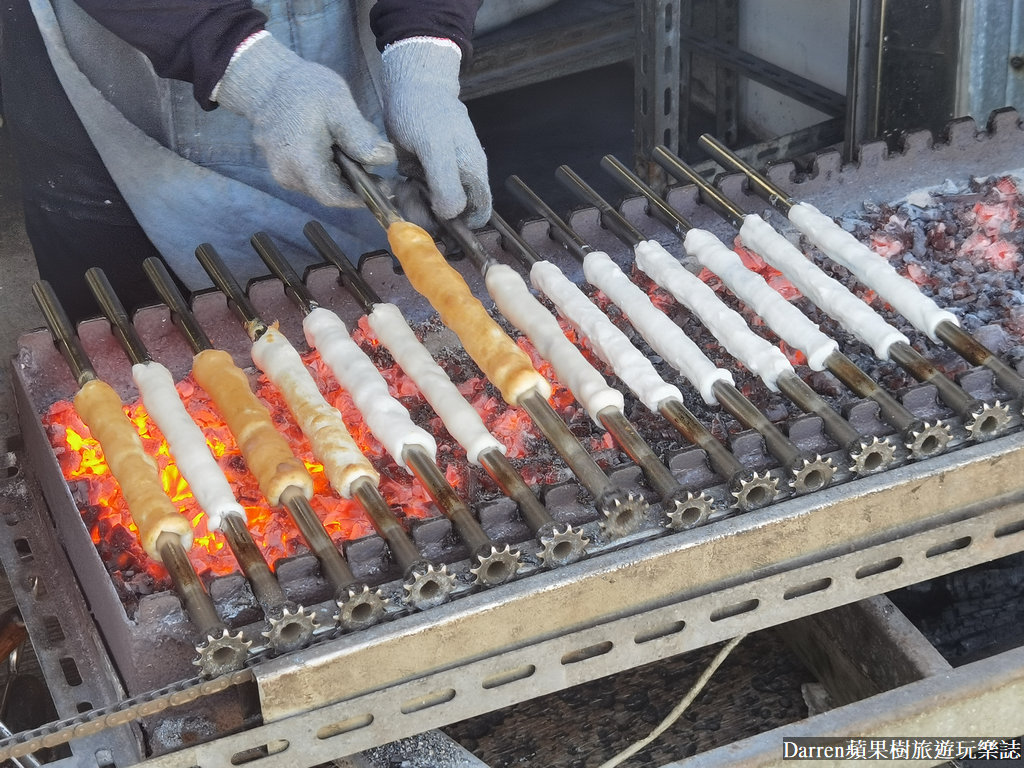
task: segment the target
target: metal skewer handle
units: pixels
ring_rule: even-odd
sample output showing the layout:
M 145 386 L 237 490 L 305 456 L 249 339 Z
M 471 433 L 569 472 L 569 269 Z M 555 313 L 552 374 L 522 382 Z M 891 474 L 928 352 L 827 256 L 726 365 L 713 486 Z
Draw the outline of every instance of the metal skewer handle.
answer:
M 883 281 L 870 278 L 868 272 L 859 268 L 872 263 L 883 264 L 891 270 L 891 265 L 825 217 L 805 204 L 797 204 L 782 188 L 774 184 L 712 136 L 705 134 L 699 138 L 700 145 L 720 163 L 745 175 L 752 190 L 797 225 L 828 255 L 850 269 L 925 333 L 949 346 L 970 363 L 988 368 L 1005 391 L 1015 397 L 1024 397 L 1024 377 L 959 326 L 954 317 L 942 310 L 915 285 L 893 272 Z M 827 242 L 820 237 L 814 237 L 804 219 L 820 224 L 828 231 Z M 851 261 L 852 253 L 857 253 L 857 261 Z
M 836 350 L 825 355 L 819 364 L 830 371 L 859 396 L 874 399 L 883 418 L 901 432 L 904 444 L 915 458 L 941 452 L 952 437 L 947 425 L 941 423 L 925 424 L 838 351 L 838 345 L 825 337 L 809 319 L 767 285 L 761 277 L 742 266 L 731 250 L 698 248 L 695 254 L 702 264 L 718 275 L 740 299 L 759 312 L 773 330 L 807 355 L 813 368 L 817 356 L 830 345 Z M 674 177 L 696 184 L 708 205 L 736 227 L 742 226 L 746 213 L 707 182 L 691 168 L 662 147 L 656 147 L 655 157 Z M 666 222 L 683 240 L 692 228 L 672 207 L 614 158 L 606 156 L 602 165 L 613 170 L 613 176 L 629 190 L 639 192 L 649 201 L 656 216 Z
M 213 349 L 213 344 L 197 320 L 162 261 L 155 257 L 149 257 L 143 263 L 144 270 L 159 295 L 171 312 L 172 320 L 179 329 L 194 354 Z
M 204 435 L 193 422 L 175 390 L 170 372 L 152 358 L 103 270 L 95 267 L 86 272 L 87 282 L 133 363 L 133 377 L 151 417 L 163 431 L 172 455 L 198 503 L 211 518 L 219 520 L 228 543 L 264 612 L 270 627 L 264 634 L 277 652 L 286 652 L 306 645 L 312 638 L 316 623 L 314 614 L 288 601 L 246 526 L 244 513 L 210 452 Z

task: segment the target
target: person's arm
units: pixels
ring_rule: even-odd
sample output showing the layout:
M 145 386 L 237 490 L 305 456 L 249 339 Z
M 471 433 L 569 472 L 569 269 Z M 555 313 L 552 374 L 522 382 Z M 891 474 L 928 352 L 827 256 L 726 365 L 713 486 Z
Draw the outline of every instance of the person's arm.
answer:
M 475 18 L 483 0 L 378 0 L 370 11 L 371 29 L 376 37 L 378 49 L 383 51 L 385 47 L 400 40 L 416 37 L 433 37 L 451 40 L 462 50 L 464 65 L 469 61 L 472 51 L 471 42 Z
M 378 0 L 371 12 L 371 27 L 383 56 L 382 96 L 386 129 L 398 153 L 398 171 L 414 183 L 397 190 L 405 215 L 429 227 L 429 217 L 422 213 L 418 189 L 423 186 L 434 217 L 443 220 L 459 217 L 475 228 L 487 223 L 492 209 L 486 158 L 464 104 L 459 100 L 459 75 L 471 54 L 471 41 L 475 16 L 481 4 L 479 0 Z
M 394 160 L 394 150 L 381 133 L 361 113 L 346 82 L 332 69 L 304 60 L 264 30 L 266 16 L 252 7 L 250 0 L 133 0 L 129 9 L 121 0 L 76 0 L 100 23 L 147 56 L 159 76 L 191 82 L 197 102 L 208 111 L 219 105 L 246 118 L 253 125 L 253 141 L 262 150 L 273 178 L 285 188 L 297 190 L 328 206 L 359 206 L 362 199 L 344 184 L 333 161 L 334 144 L 360 162 L 370 165 L 386 164 Z
M 104 26 L 147 56 L 159 76 L 191 82 L 196 99 L 204 109 L 213 109 L 217 105 L 210 100 L 210 94 L 222 77 L 235 50 L 249 36 L 261 30 L 266 22 L 265 14 L 253 8 L 250 0 L 135 0 L 127 4 L 119 0 L 77 0 L 80 6 Z

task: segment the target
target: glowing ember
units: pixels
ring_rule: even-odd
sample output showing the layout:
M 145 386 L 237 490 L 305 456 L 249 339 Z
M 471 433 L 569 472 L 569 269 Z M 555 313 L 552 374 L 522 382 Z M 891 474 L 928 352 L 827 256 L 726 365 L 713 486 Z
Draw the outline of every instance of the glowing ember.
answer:
M 792 365 L 805 365 L 807 361 L 806 355 L 801 350 L 791 347 L 785 341 L 780 340 L 778 345 L 781 350 L 786 356 Z
M 1018 209 L 1019 192 L 1011 179 L 1005 177 L 997 180 L 984 200 L 975 203 L 971 212 L 976 229 L 961 244 L 958 253 L 977 265 L 987 265 L 994 270 L 1009 272 L 1016 270 L 1020 262 L 1019 246 L 1010 241 L 1020 239 L 1011 235 L 1020 228 Z
M 1020 260 L 1019 248 L 1000 237 L 991 238 L 980 232 L 976 232 L 967 238 L 961 246 L 960 253 L 976 264 L 986 264 L 995 270 L 1006 271 L 1014 271 L 1017 267 Z
M 1015 206 L 1016 200 L 1016 195 L 1002 195 L 998 202 L 992 203 L 979 202 L 974 207 L 973 212 L 981 233 L 990 238 L 995 238 L 1018 228 L 1018 214 Z
M 79 500 L 83 518 L 107 568 L 128 578 L 139 572 L 147 573 L 161 589 L 169 586 L 165 569 L 143 552 L 122 495 L 103 458 L 101 450 L 68 401 L 55 402 L 43 419 L 63 474 Z M 286 510 L 268 507 L 232 436 L 205 392 L 189 377 L 176 384 L 186 408 L 206 436 L 210 447 L 247 514 L 249 531 L 269 563 L 307 551 Z M 308 353 L 303 358 L 328 401 L 338 408 L 357 443 L 381 474 L 381 492 L 400 518 L 427 518 L 439 515 L 420 483 L 386 454 L 381 444 L 370 432 L 351 399 L 316 353 Z M 195 528 L 195 545 L 188 556 L 200 574 L 224 575 L 239 570 L 222 534 L 207 530 L 205 517 L 173 462 L 165 439 L 138 401 L 125 407 L 125 412 L 136 426 L 148 453 L 156 458 L 167 493 Z M 314 479 L 313 507 L 336 544 L 373 533 L 369 519 L 356 502 L 340 498 L 327 484 L 322 465 L 314 460 L 308 441 L 293 422 L 284 401 L 265 377 L 257 378 L 254 389 L 298 457 L 303 460 Z M 463 376 L 459 388 L 484 419 L 486 426 L 508 447 L 508 456 L 523 463 L 524 476 L 531 485 L 557 481 L 557 467 L 536 455 L 541 436 L 523 410 L 506 406 L 484 378 Z M 392 360 L 363 320 L 352 336 L 373 357 L 391 392 L 437 437 L 439 462 L 449 482 L 458 490 L 476 486 L 468 478 L 478 469 L 469 467 L 464 450 L 452 439 L 411 380 Z M 555 381 L 549 366 L 538 359 L 528 340 L 518 340 L 555 386 L 551 404 L 568 420 L 578 419 L 572 393 Z M 468 363 L 440 360 L 460 373 Z M 603 435 L 592 439 L 594 449 L 606 447 Z
M 768 284 L 784 298 L 791 302 L 802 297 L 797 288 L 780 272 L 769 265 L 757 254 L 744 247 L 738 236 L 734 241 L 733 249 L 740 257 L 747 268 L 760 274 Z
M 890 237 L 878 231 L 872 235 L 869 245 L 871 249 L 884 258 L 889 259 L 897 255 L 902 252 L 904 247 L 902 242 L 898 238 Z
M 914 263 L 910 263 L 907 267 L 907 277 L 920 286 L 934 286 L 938 283 L 937 279 L 929 275 L 927 271 L 920 264 Z

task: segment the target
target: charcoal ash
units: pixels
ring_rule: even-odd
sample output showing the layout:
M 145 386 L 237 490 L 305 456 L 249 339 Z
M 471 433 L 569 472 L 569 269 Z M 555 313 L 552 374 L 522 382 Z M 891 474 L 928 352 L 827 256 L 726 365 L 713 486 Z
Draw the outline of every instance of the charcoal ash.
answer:
M 260 621 L 262 617 L 262 612 L 251 589 L 249 582 L 239 573 L 209 580 L 204 578 L 210 595 L 217 605 L 218 613 L 229 626 L 237 628 Z
M 124 573 L 115 570 L 110 572 L 112 583 L 116 594 L 124 608 L 126 614 L 130 619 L 136 616 L 139 605 L 139 600 L 143 596 L 134 590 L 130 581 L 126 581 Z
M 137 572 L 129 570 L 123 574 L 126 583 L 129 584 L 133 593 L 139 596 L 143 596 L 151 594 L 159 590 L 161 586 L 158 581 L 152 574 L 145 570 Z
M 839 380 L 828 371 L 813 371 L 805 366 L 798 366 L 795 371 L 820 395 L 831 402 L 834 407 L 842 402 L 845 398 L 845 389 Z
M 1015 189 L 1021 180 L 997 177 L 958 184 L 952 181 L 896 204 L 867 203 L 859 214 L 846 214 L 840 221 L 842 227 L 887 257 L 897 271 L 915 281 L 924 293 L 957 316 L 965 330 L 1020 370 L 1024 362 L 1024 265 L 1021 261 L 1024 228 L 1020 228 L 1022 199 Z M 910 338 L 912 345 L 951 378 L 963 374 L 969 366 L 957 355 L 925 338 L 883 302 L 856 282 L 842 267 L 803 244 L 806 252 L 824 269 L 871 303 L 887 320 Z M 840 341 L 843 351 L 880 384 L 896 391 L 913 385 L 913 380 L 873 357 L 870 350 L 849 337 L 821 312 L 802 299 L 798 304 L 830 335 Z
M 992 323 L 972 328 L 967 328 L 972 334 L 976 340 L 997 354 L 1004 354 L 1011 346 L 1013 342 L 1011 336 L 1002 325 Z
M 1019 553 L 995 561 L 956 572 L 946 576 L 889 593 L 888 597 L 908 616 L 946 660 L 956 667 L 1017 646 L 1020 640 L 1021 627 L 1024 622 L 1024 608 L 1017 599 L 1024 587 L 1024 555 Z

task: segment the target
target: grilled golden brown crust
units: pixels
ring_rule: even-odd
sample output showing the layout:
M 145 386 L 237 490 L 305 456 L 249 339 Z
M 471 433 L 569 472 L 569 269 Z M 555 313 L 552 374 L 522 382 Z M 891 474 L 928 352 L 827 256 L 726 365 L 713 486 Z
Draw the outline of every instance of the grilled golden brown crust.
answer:
M 161 534 L 168 533 L 177 535 L 185 549 L 191 546 L 192 529 L 188 520 L 180 514 L 164 490 L 156 460 L 145 452 L 141 439 L 135 427 L 124 413 L 120 397 L 109 385 L 99 380 L 91 380 L 84 385 L 74 399 L 75 408 L 95 439 L 100 443 L 105 461 L 121 489 L 145 551 L 158 561 L 163 561 L 157 544 Z
M 427 299 L 439 314 L 443 323 L 457 335 L 468 353 L 509 404 L 516 405 L 520 397 L 535 388 L 546 398 L 550 393 L 550 385 L 533 367 L 528 355 L 519 348 L 490 316 L 479 300 L 475 298 L 461 276 L 441 255 L 428 232 L 415 225 L 407 222 L 396 222 L 388 228 L 387 234 L 390 245 L 414 288 Z
M 272 506 L 279 505 L 281 493 L 290 486 L 299 488 L 307 500 L 313 496 L 313 481 L 302 461 L 293 454 L 285 438 L 277 430 L 267 409 L 254 395 L 244 372 L 236 366 L 228 353 L 221 350 L 205 350 L 194 356 L 193 371 L 196 381 L 210 395 L 235 438 L 250 470 L 256 478 L 263 494 Z
M 252 358 L 284 398 L 293 417 L 310 442 L 313 454 L 323 466 L 325 474 L 331 485 L 342 497 L 351 498 L 351 484 L 360 477 L 367 477 L 375 486 L 379 481 L 379 475 L 361 451 L 348 430 L 340 411 L 326 401 L 299 354 L 283 334 L 271 327 L 252 345 Z

